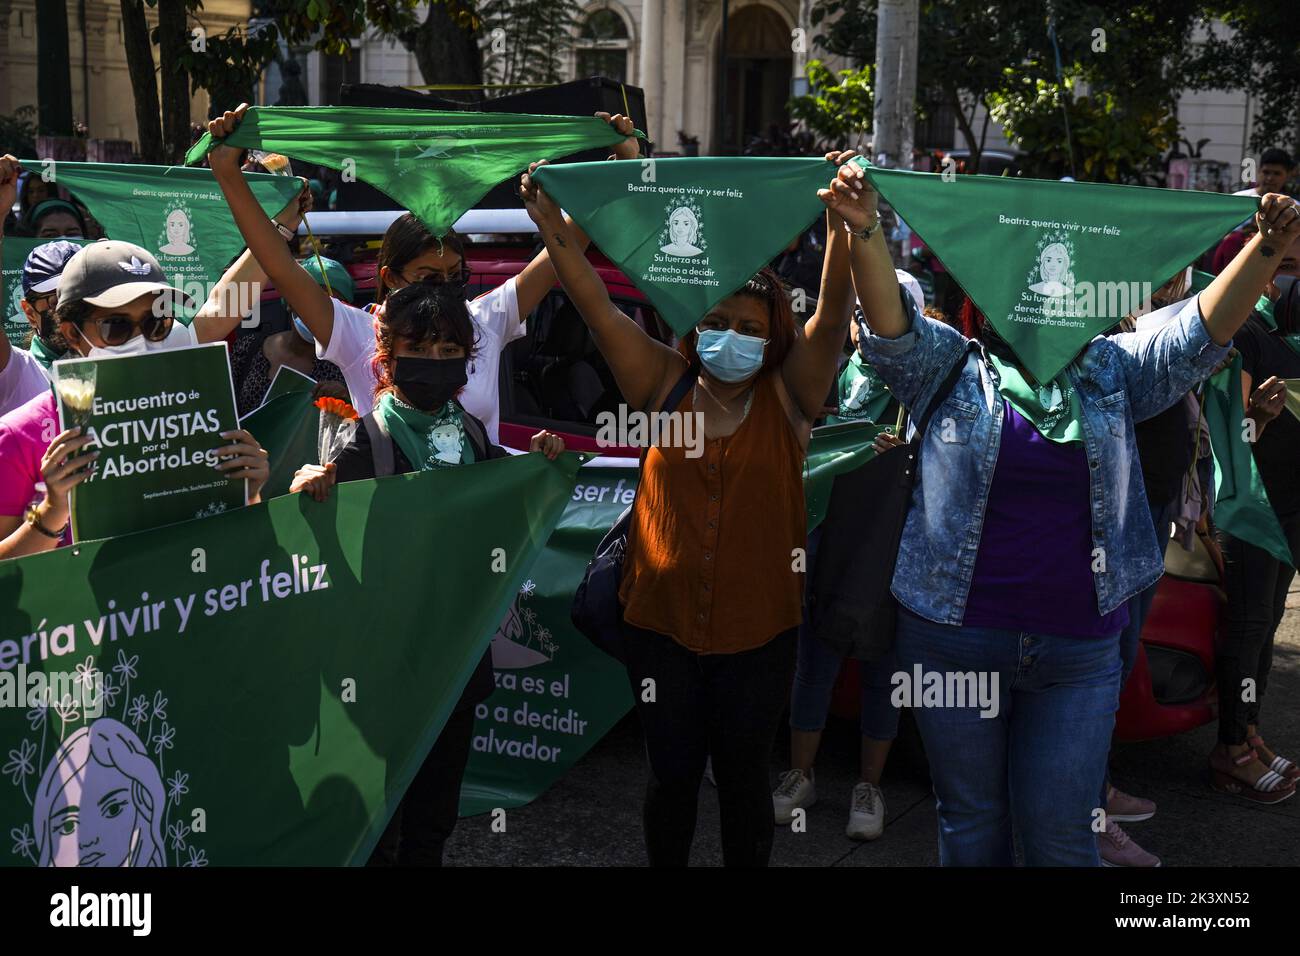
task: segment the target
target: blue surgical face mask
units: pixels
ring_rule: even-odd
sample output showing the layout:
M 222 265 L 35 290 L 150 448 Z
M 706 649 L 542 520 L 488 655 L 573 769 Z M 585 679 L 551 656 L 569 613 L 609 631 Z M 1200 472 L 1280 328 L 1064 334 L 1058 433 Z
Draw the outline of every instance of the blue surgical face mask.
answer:
M 310 330 L 298 315 L 294 314 L 292 316 L 293 326 L 300 337 L 307 342 L 314 344 L 315 340 L 314 336 Z
M 731 329 L 721 330 L 699 330 L 696 346 L 696 351 L 705 370 L 718 381 L 729 384 L 741 382 L 756 374 L 762 368 L 767 340 L 741 334 Z

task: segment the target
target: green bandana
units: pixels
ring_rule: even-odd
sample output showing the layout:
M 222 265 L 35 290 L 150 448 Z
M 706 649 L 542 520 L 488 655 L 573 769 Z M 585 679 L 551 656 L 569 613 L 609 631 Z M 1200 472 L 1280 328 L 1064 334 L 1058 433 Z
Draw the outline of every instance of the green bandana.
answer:
M 66 354 L 53 352 L 38 335 L 32 334 L 28 351 L 47 372 L 51 370 L 52 364 L 59 359 L 64 358 Z
M 244 248 L 244 242 L 210 169 L 58 161 L 54 167 L 55 182 L 73 192 L 104 228 L 109 238 L 140 245 L 156 256 L 169 282 L 187 292 L 201 305 L 230 263 Z M 261 174 L 246 176 L 254 195 L 268 217 L 276 215 L 300 192 L 301 184 L 293 178 Z M 23 160 L 23 167 L 40 175 L 43 168 L 41 161 Z
M 1242 391 L 1242 358 L 1238 353 L 1230 365 L 1210 378 L 1204 389 L 1203 411 L 1210 438 L 1214 467 L 1215 498 L 1214 521 L 1219 528 L 1266 551 L 1289 566 L 1296 566 L 1287 539 L 1280 526 L 1255 463 L 1250 436 L 1243 427 L 1244 415 Z
M 875 187 L 940 260 L 1038 381 L 1052 381 L 1092 338 L 1117 324 L 1162 284 L 1258 208 L 1258 198 L 1196 191 L 971 175 L 951 176 L 865 167 Z
M 815 192 L 829 183 L 837 168 L 823 159 L 759 157 L 678 158 L 616 163 L 579 163 L 543 167 L 536 173 L 537 182 L 582 228 L 599 248 L 647 297 L 674 332 L 685 335 L 717 303 L 744 284 L 807 227 L 824 207 Z
M 393 439 L 411 464 L 420 471 L 473 463 L 475 459 L 473 449 L 465 434 L 460 407 L 453 399 L 437 412 L 427 413 L 414 408 L 403 402 L 389 390 L 380 398 L 379 411 Z
M 863 421 L 869 423 L 878 423 L 894 398 L 888 387 L 872 367 L 855 350 L 838 378 L 839 411 L 837 415 L 827 417 L 827 424 L 843 421 Z
M 1266 295 L 1261 295 L 1254 308 L 1254 312 L 1258 315 L 1271 332 L 1275 333 L 1279 331 L 1276 319 L 1273 301 Z M 1300 355 L 1300 334 L 1292 333 L 1277 336 L 1294 352 Z
M 1065 372 L 1057 376 L 1048 385 L 1034 388 L 1015 365 L 1005 362 L 990 353 L 988 358 L 1000 377 L 999 389 L 1004 398 L 1024 417 L 1031 422 L 1043 437 L 1058 443 L 1078 442 L 1083 440 L 1081 403 L 1076 390 Z
M 625 138 L 600 118 L 497 113 L 493 114 L 331 106 L 327 107 L 250 107 L 234 133 L 222 141 L 231 146 L 266 150 L 349 173 L 378 189 L 411 211 L 437 236 L 445 235 L 465 211 L 473 207 L 492 187 L 522 172 L 533 160 L 561 158 L 577 152 L 614 145 Z M 190 165 L 202 159 L 216 143 L 207 133 L 188 152 L 184 161 Z

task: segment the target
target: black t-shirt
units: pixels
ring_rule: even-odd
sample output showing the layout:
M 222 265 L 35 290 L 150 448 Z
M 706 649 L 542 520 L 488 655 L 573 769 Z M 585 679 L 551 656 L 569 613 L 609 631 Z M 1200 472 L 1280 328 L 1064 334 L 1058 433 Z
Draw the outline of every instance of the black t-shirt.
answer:
M 1192 434 L 1188 425 L 1186 405 L 1181 399 L 1168 409 L 1135 425 L 1135 435 L 1147 498 L 1152 505 L 1165 505 L 1177 499 L 1181 492 L 1183 479 L 1191 464 L 1193 451 Z
M 375 469 L 369 434 L 363 423 L 358 423 L 353 439 L 346 445 L 334 460 L 336 467 L 336 481 L 341 482 L 375 478 Z M 486 700 L 495 690 L 490 648 L 484 655 L 469 680 L 454 710 L 460 712 Z M 399 446 L 394 441 L 394 474 L 406 474 L 415 471 Z M 498 446 L 489 445 L 485 458 L 491 459 L 506 456 L 507 452 Z
M 1285 410 L 1270 422 L 1253 446 L 1255 461 L 1275 510 L 1288 513 L 1300 504 L 1300 420 Z M 1234 338 L 1234 345 L 1242 355 L 1243 371 L 1249 374 L 1254 389 L 1270 376 L 1288 379 L 1300 379 L 1300 356 L 1283 340 L 1281 332 L 1271 330 L 1257 314 L 1252 314 Z

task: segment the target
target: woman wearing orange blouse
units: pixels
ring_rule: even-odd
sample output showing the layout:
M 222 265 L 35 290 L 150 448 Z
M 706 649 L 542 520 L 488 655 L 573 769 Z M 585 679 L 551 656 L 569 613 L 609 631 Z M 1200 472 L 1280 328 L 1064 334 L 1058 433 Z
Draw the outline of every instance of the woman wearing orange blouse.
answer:
M 654 340 L 614 306 L 553 201 L 525 173 L 520 190 L 550 252 L 559 279 L 582 315 L 630 408 L 657 412 L 684 374 L 699 376 L 674 411 L 701 416 L 705 448 L 654 446 L 647 454 L 635 506 L 621 588 L 629 677 L 645 735 L 650 774 L 643 821 L 649 860 L 655 866 L 685 866 L 689 861 L 700 781 L 710 755 L 719 795 L 724 863 L 729 866 L 766 866 L 773 841 L 769 754 L 789 689 L 801 609 L 806 519 L 801 473 L 813 420 L 821 415 L 847 333 L 853 300 L 848 265 L 849 236 L 836 209 L 865 200 L 837 180 L 817 194 L 828 207 L 829 239 L 818 310 L 800 333 L 787 296 L 775 274 L 766 268 L 715 306 L 674 349 Z M 854 154 L 847 152 L 826 157 L 840 165 Z

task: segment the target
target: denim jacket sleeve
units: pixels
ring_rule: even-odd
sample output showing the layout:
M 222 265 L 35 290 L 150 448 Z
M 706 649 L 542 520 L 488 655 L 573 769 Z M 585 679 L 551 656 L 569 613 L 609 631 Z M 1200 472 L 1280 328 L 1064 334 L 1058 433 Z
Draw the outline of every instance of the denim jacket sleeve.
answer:
M 1115 335 L 1110 340 L 1116 348 L 1127 385 L 1133 420 L 1139 422 L 1150 418 L 1169 407 L 1183 395 L 1211 375 L 1214 369 L 1228 354 L 1231 346 L 1220 346 L 1211 338 L 1200 313 L 1199 296 L 1192 298 L 1173 320 L 1157 328 Z
M 966 349 L 969 341 L 952 327 L 923 315 L 909 292 L 900 288 L 900 298 L 909 323 L 909 330 L 896 338 L 887 338 L 873 333 L 864 321 L 859 328 L 859 351 L 865 361 L 873 367 L 914 420 L 919 420 L 960 353 Z

